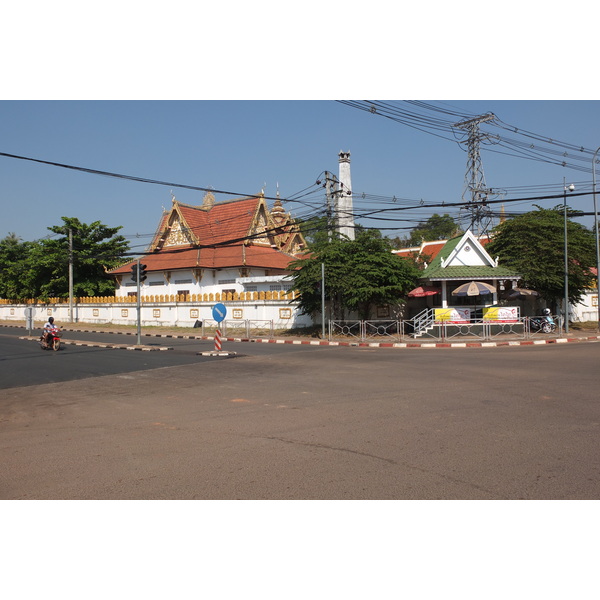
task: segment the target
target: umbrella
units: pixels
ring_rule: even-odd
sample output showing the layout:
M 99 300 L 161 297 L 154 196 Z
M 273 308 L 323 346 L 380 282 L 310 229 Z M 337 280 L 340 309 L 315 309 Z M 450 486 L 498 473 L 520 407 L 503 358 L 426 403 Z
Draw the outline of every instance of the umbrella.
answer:
M 504 293 L 503 297 L 507 299 L 517 299 L 531 297 L 538 297 L 539 293 L 537 291 L 524 288 L 514 288 L 509 290 Z
M 420 286 L 410 291 L 408 294 L 409 297 L 424 297 L 437 294 L 441 291 L 433 286 Z
M 490 284 L 478 281 L 471 281 L 460 286 L 454 290 L 453 289 L 452 295 L 457 296 L 474 296 L 485 295 L 493 293 L 497 290 Z

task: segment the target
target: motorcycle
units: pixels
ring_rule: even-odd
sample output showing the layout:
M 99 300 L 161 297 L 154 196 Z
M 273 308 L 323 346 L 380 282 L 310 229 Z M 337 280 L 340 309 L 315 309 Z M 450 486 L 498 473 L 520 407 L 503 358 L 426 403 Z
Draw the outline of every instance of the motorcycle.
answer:
M 552 333 L 556 331 L 556 325 L 553 318 L 550 314 L 544 314 L 544 316 L 538 317 L 532 317 L 529 319 L 530 329 L 532 331 L 538 331 L 544 333 Z
M 44 332 L 39 339 L 41 348 L 45 350 L 50 349 L 56 351 L 60 350 L 62 333 L 59 328 L 55 327 L 49 331 L 47 338 Z

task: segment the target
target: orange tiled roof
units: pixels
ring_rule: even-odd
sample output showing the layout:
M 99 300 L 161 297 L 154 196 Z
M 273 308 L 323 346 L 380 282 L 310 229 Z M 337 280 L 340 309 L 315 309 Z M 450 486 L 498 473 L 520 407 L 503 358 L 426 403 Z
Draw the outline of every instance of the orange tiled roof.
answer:
M 214 248 L 188 248 L 180 250 L 163 251 L 155 254 L 151 254 L 141 257 L 140 261 L 147 266 L 147 271 L 160 271 L 193 268 L 206 268 L 211 269 L 243 266 L 268 269 L 287 270 L 289 265 L 296 257 L 281 252 L 270 247 L 248 246 L 239 244 Z M 130 272 L 135 260 L 109 272 L 113 274 L 122 274 Z
M 141 257 L 141 262 L 147 265 L 147 271 L 160 271 L 193 268 L 202 268 L 251 267 L 269 269 L 286 270 L 290 262 L 296 259 L 295 255 L 289 252 L 293 237 L 283 238 L 279 248 L 272 246 L 259 228 L 253 236 L 259 217 L 263 226 L 269 221 L 269 212 L 263 197 L 254 197 L 198 206 L 190 206 L 174 201 L 172 210 L 162 216 L 157 232 L 150 247 L 154 252 Z M 168 237 L 173 219 L 177 220 L 185 231 L 186 238 L 192 243 L 179 245 L 164 245 Z M 130 272 L 133 260 L 109 272 L 112 274 L 120 274 Z M 294 222 L 287 222 L 282 229 L 289 232 Z

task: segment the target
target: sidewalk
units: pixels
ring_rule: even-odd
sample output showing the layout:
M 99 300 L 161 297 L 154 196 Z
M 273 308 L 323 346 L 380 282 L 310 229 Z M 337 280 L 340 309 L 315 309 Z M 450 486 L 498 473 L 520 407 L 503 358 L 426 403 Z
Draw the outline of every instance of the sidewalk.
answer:
M 323 346 L 336 346 L 382 348 L 447 348 L 519 346 L 526 346 L 600 341 L 600 334 L 591 330 L 571 329 L 568 335 L 537 334 L 540 336 L 533 339 L 520 339 L 509 334 L 495 341 L 485 341 L 471 338 L 460 341 L 412 341 L 408 342 L 386 341 L 379 342 L 352 340 L 325 340 L 317 338 L 298 336 L 281 336 L 270 338 L 221 337 L 223 342 L 231 342 L 266 343 Z M 132 328 L 87 324 L 82 323 L 77 325 L 67 325 L 61 328 L 63 332 L 100 333 L 137 337 L 137 332 Z M 180 328 L 156 327 L 144 327 L 141 338 L 163 338 L 213 340 L 214 336 L 187 334 Z M 131 350 L 162 351 L 173 349 L 167 346 L 158 347 L 145 344 L 138 346 L 134 341 L 128 344 L 118 343 L 105 343 L 76 341 L 65 338 L 64 344 L 89 345 L 97 347 L 107 347 Z M 0 321 L 0 327 L 25 327 L 25 322 L 16 322 Z M 37 336 L 26 336 L 21 339 L 37 340 Z

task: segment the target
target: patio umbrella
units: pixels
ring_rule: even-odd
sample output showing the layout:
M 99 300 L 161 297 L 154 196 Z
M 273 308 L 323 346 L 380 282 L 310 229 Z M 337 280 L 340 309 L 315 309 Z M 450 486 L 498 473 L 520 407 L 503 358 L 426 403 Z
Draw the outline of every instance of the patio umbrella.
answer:
M 424 297 L 433 295 L 438 294 L 440 290 L 432 286 L 419 286 L 408 293 L 408 297 Z
M 506 291 L 503 295 L 504 298 L 509 299 L 521 299 L 529 297 L 537 297 L 540 295 L 537 291 L 524 288 L 513 288 L 513 289 Z
M 457 296 L 474 296 L 485 295 L 493 293 L 497 290 L 491 285 L 484 282 L 476 281 L 471 281 L 460 286 L 452 291 L 452 295 Z

